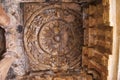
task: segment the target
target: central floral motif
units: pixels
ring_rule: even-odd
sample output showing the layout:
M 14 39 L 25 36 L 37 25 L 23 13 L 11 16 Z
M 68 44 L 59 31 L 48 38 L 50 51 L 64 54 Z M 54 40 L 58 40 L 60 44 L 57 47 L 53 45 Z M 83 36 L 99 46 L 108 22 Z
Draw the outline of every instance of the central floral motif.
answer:
M 74 44 L 74 35 L 71 29 L 70 25 L 66 24 L 64 21 L 60 21 L 56 20 L 55 21 L 49 22 L 44 25 L 40 30 L 39 35 L 39 42 L 40 46 L 45 52 L 50 54 L 53 55 L 63 55 L 71 51 L 72 48 L 73 50 Z

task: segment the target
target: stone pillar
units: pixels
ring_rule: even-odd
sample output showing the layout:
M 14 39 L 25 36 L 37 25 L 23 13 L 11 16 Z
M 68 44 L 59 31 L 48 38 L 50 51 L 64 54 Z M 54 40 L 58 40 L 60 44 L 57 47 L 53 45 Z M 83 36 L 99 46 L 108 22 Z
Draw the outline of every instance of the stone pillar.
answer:
M 118 0 L 116 1 L 116 17 L 117 19 L 116 19 L 116 22 L 117 22 L 117 27 L 118 27 L 118 40 L 119 40 L 119 47 L 118 47 L 119 48 L 119 53 L 118 54 L 119 56 L 117 56 L 118 58 L 117 60 L 119 59 L 117 66 L 118 65 L 118 80 L 120 80 L 120 0 Z M 119 65 L 118 64 L 119 64 Z
M 109 63 L 108 67 L 109 73 L 108 80 L 118 80 L 120 79 L 117 79 L 118 67 L 119 52 L 119 33 L 118 35 L 119 31 L 118 31 L 120 26 L 120 22 L 118 21 L 120 21 L 119 16 L 120 18 L 119 11 L 120 13 L 119 6 L 120 1 L 118 0 L 110 0 L 110 25 L 113 26 L 113 46 L 112 50 L 113 48 L 112 52 L 113 51 L 109 58 L 111 59 L 109 59 Z
M 19 56 L 15 61 L 11 67 L 16 75 L 17 76 L 23 76 L 25 74 L 27 66 L 26 62 L 27 60 L 27 58 L 25 58 L 23 43 L 23 28 L 22 24 L 23 25 L 22 21 L 21 17 L 22 18 L 21 10 L 20 7 L 19 0 L 4 0 L 3 3 L 3 5 L 7 13 L 10 18 L 10 23 L 11 21 L 10 25 L 5 28 L 6 34 L 6 45 L 7 51 L 9 51 L 13 52 Z

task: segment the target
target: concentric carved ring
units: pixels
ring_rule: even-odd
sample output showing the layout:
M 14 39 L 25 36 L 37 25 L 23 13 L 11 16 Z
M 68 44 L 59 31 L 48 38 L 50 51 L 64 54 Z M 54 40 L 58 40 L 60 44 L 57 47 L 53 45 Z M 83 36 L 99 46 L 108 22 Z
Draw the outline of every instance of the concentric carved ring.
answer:
M 43 51 L 52 55 L 62 55 L 67 53 L 71 51 L 74 47 L 74 34 L 71 28 L 72 26 L 69 25 L 66 21 L 60 20 L 53 20 L 55 21 L 51 21 L 43 25 L 39 32 L 38 38 L 39 44 L 41 48 Z
M 66 70 L 69 69 L 74 68 L 80 65 L 80 59 L 81 61 L 80 55 L 81 57 L 81 51 L 80 53 L 81 48 L 80 46 L 82 42 L 83 41 L 79 39 L 82 39 L 81 34 L 82 36 L 81 28 L 81 24 L 82 24 L 80 20 L 82 19 L 81 16 L 77 11 L 80 12 L 76 7 L 78 7 L 78 5 L 76 4 L 72 4 L 70 5 L 75 5 L 72 7 L 70 6 L 66 6 L 66 4 L 65 4 L 62 6 L 58 4 L 51 4 L 53 5 L 48 5 L 44 7 L 40 8 L 36 7 L 38 8 L 34 11 L 30 8 L 30 9 L 31 10 L 27 10 L 30 15 L 28 20 L 26 20 L 26 23 L 24 31 L 24 41 L 25 47 L 29 60 L 31 67 L 32 70 L 40 70 L 53 69 L 51 70 L 58 69 Z M 31 5 L 28 5 L 27 8 L 28 9 L 28 7 Z M 29 14 L 25 15 L 28 16 L 28 15 Z M 35 7 L 38 5 L 34 6 Z M 76 65 L 75 67 L 73 66 Z M 75 6 L 75 9 L 74 7 Z M 72 61 L 74 62 L 71 62 Z

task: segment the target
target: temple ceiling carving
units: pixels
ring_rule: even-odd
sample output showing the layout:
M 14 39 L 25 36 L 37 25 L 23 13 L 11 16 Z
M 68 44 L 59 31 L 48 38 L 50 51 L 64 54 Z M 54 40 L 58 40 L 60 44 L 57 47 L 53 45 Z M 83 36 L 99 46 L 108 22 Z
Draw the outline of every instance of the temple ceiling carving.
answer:
M 26 23 L 25 29 L 24 36 L 25 34 L 24 39 L 25 47 L 27 51 L 27 53 L 30 59 L 30 63 L 32 68 L 33 68 L 33 72 L 34 71 L 36 67 L 36 70 L 45 70 L 49 69 L 56 70 L 58 69 L 63 70 L 78 68 L 80 67 L 81 63 L 81 51 L 82 47 L 81 46 L 83 43 L 82 21 L 81 22 L 82 17 L 80 11 L 81 13 L 81 9 L 79 5 L 78 4 L 70 3 L 72 4 L 68 4 L 72 6 L 68 6 L 64 3 L 60 4 L 43 4 L 42 6 L 38 7 L 37 6 L 41 4 L 39 3 L 35 3 L 37 4 L 32 3 L 26 4 L 25 5 L 24 9 L 29 11 L 29 9 L 32 10 L 31 8 L 31 4 L 33 5 L 37 5 L 34 7 L 38 8 L 33 12 L 32 11 L 28 12 L 25 12 L 25 15 L 30 17 L 26 20 L 27 18 L 23 19 L 27 22 Z M 34 64 L 36 65 L 33 65 Z
M 13 43 L 11 48 L 11 43 L 7 44 L 8 47 L 9 45 L 9 50 L 13 52 L 13 48 L 17 50 L 14 51 L 18 52 L 21 47 L 21 53 L 26 53 L 25 55 L 27 56 L 28 60 L 27 66 L 29 67 L 26 71 L 22 68 L 18 68 L 23 70 L 21 70 L 15 70 L 16 65 L 19 67 L 24 65 L 27 61 L 25 58 L 26 61 L 22 60 L 23 62 L 18 61 L 20 65 L 14 64 L 13 69 L 15 71 L 19 71 L 18 75 L 20 71 L 26 72 L 24 76 L 19 80 L 105 80 L 107 79 L 108 71 L 108 63 L 109 55 L 112 54 L 112 28 L 109 24 L 109 4 L 108 0 L 103 0 L 105 1 L 99 0 L 53 0 L 20 0 L 20 6 L 15 9 L 19 8 L 18 12 L 14 13 L 15 10 L 11 11 L 13 16 L 12 15 L 12 19 L 14 15 L 16 17 L 13 19 L 19 19 L 23 24 L 23 26 L 19 24 L 17 27 L 12 28 L 14 27 L 7 28 L 7 38 L 9 42 Z M 21 44 L 18 46 L 17 42 L 18 40 L 24 43 L 23 45 Z M 14 39 L 16 40 L 12 40 L 12 37 L 16 38 Z M 12 6 L 12 8 L 16 7 L 17 6 Z M 22 49 L 24 47 L 25 51 Z M 12 35 L 15 34 L 17 35 Z

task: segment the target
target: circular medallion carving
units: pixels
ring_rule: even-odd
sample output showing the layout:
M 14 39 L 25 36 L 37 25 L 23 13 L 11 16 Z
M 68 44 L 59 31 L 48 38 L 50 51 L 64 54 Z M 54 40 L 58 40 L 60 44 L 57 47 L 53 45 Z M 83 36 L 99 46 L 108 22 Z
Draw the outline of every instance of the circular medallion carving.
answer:
M 55 21 L 51 21 L 43 25 L 39 32 L 38 38 L 39 44 L 42 50 L 47 53 L 51 55 L 63 55 L 71 51 L 74 47 L 74 42 L 75 44 L 74 39 L 74 34 L 71 28 L 73 26 L 70 26 L 67 22 L 60 20 L 53 20 Z
M 82 18 L 80 14 L 72 8 L 68 6 L 69 7 L 65 7 L 65 3 L 63 7 L 57 4 L 54 5 L 50 5 L 39 9 L 33 13 L 27 21 L 25 26 L 24 33 L 24 42 L 26 51 L 30 62 L 31 68 L 33 70 L 45 70 L 50 69 L 54 70 L 59 69 L 65 70 L 73 68 L 75 68 L 76 66 L 80 66 L 81 45 L 83 40 L 81 40 L 83 35 L 82 30 L 81 32 L 82 26 L 81 28 L 82 23 L 81 20 Z M 73 65 L 73 64 L 76 65 L 75 67 Z M 70 61 L 74 60 L 73 61 L 73 62 Z M 69 9 L 70 8 L 72 9 Z

